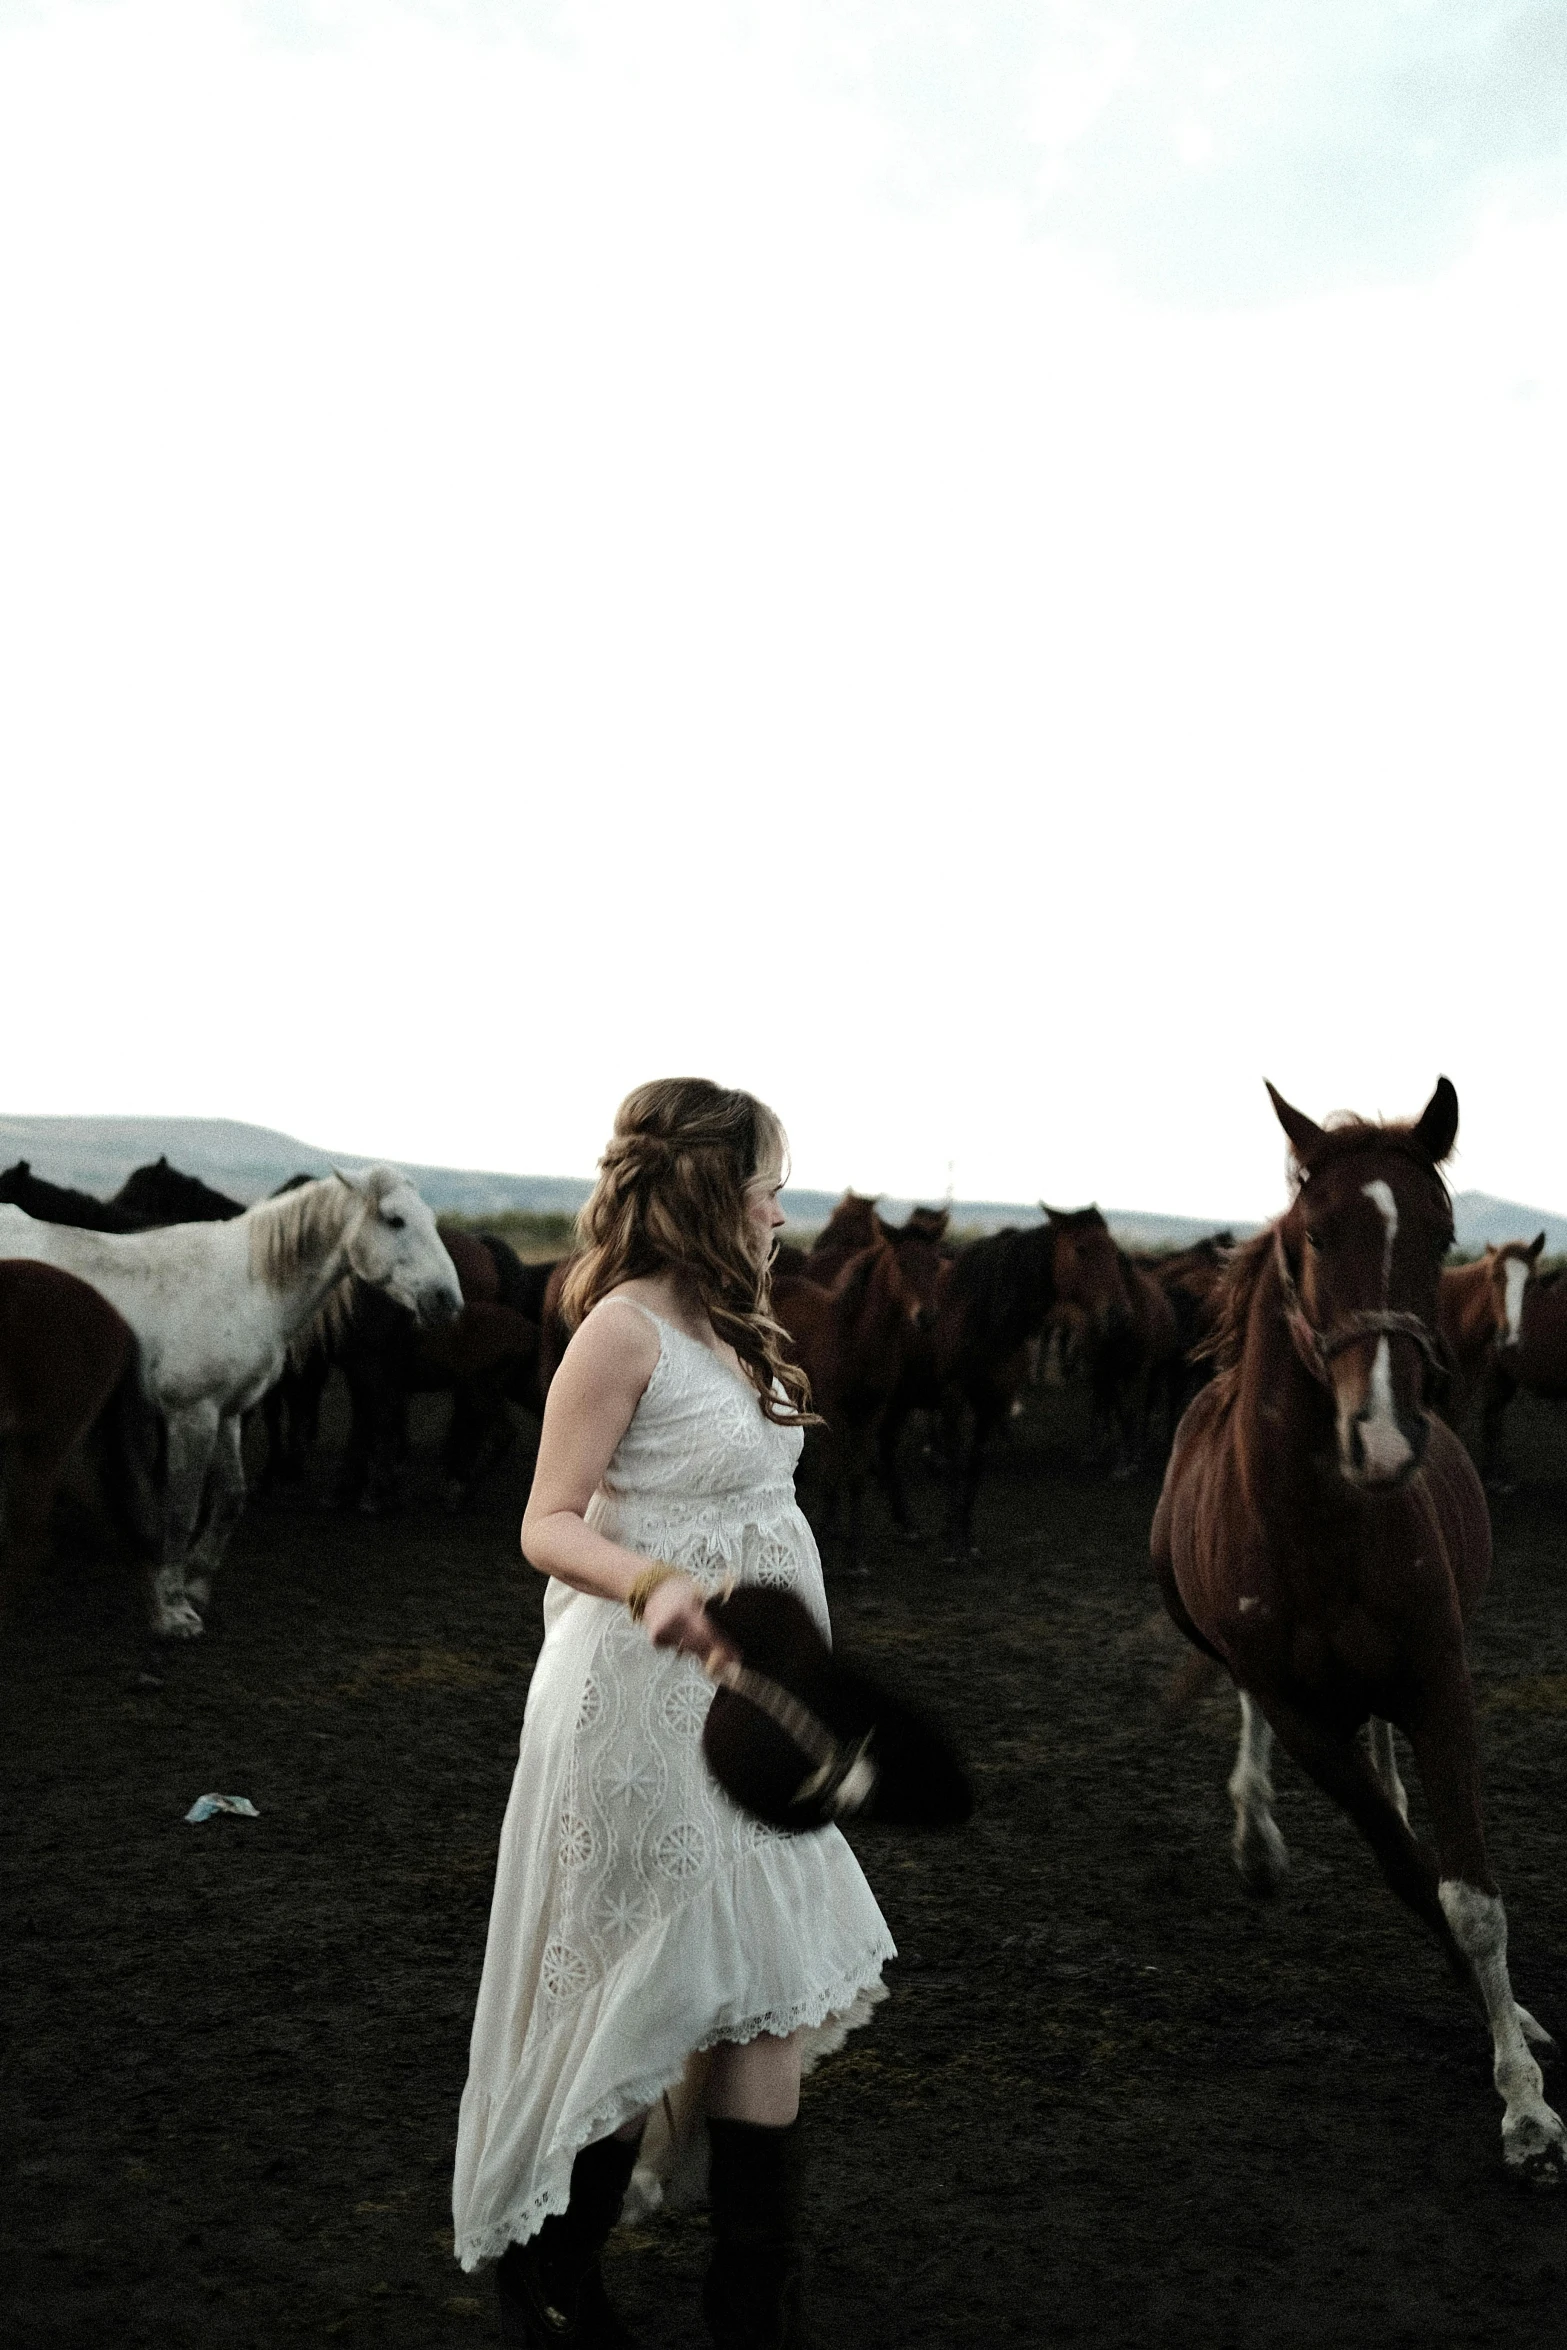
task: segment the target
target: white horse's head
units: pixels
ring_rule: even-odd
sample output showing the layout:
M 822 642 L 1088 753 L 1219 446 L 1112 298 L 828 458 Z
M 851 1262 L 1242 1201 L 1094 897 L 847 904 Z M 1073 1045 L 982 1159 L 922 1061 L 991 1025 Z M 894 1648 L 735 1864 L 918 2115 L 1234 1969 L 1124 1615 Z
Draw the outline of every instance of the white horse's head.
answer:
M 394 1168 L 378 1164 L 353 1177 L 339 1172 L 337 1177 L 363 1204 L 345 1236 L 351 1271 L 413 1312 L 421 1322 L 434 1325 L 452 1320 L 462 1309 L 463 1298 L 456 1270 L 439 1234 L 432 1212 L 407 1177 Z

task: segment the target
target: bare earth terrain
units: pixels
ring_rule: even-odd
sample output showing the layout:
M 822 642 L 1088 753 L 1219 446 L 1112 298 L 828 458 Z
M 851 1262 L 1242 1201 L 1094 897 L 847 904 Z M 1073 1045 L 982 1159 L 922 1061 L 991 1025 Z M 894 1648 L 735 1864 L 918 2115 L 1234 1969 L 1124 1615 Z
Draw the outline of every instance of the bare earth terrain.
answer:
M 1279 1814 L 1295 1867 L 1271 1907 L 1250 1904 L 1227 1861 L 1233 1699 L 1216 1693 L 1171 1722 L 1160 1706 L 1174 1660 L 1145 1565 L 1153 1480 L 1112 1488 L 1082 1468 L 1078 1404 L 1066 1397 L 1021 1421 L 979 1512 L 986 1564 L 960 1573 L 877 1537 L 871 1583 L 832 1585 L 839 1644 L 943 1713 L 972 1757 L 982 1808 L 969 1833 L 924 1841 L 855 1836 L 902 1951 L 880 2018 L 810 2084 L 817 2332 L 824 2350 L 1014 2343 L 1280 2347 L 1560 2343 L 1567 2307 L 1567 2198 L 1531 2197 L 1504 2180 L 1487 2037 L 1346 1826 L 1281 1762 Z M 465 2349 L 493 2338 L 489 2281 L 464 2279 L 449 2257 L 448 2166 L 496 1848 L 543 1590 L 517 1557 L 526 1449 L 496 1474 L 476 1515 L 440 1516 L 427 1455 L 407 1512 L 389 1520 L 255 1509 L 240 1529 L 205 1641 L 153 1651 L 124 1580 L 107 1561 L 58 1569 L 25 1597 L 0 1659 L 0 2337 L 10 2350 L 326 2343 Z M 1495 1505 L 1499 1566 L 1477 1630 L 1493 1859 L 1508 1901 L 1518 1995 L 1561 2035 L 1567 2013 L 1567 1427 L 1520 1404 L 1515 1435 L 1521 1489 Z M 666 2214 L 613 2246 L 612 2287 L 653 2350 L 694 2342 L 705 2222 Z M 247 1794 L 261 1818 L 182 1822 L 204 1791 Z

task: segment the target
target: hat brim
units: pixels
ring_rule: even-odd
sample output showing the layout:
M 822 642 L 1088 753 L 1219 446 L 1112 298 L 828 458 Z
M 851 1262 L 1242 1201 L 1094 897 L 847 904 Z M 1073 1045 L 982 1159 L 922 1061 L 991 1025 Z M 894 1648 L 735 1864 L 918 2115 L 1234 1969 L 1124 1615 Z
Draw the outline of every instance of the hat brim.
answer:
M 740 1690 L 719 1686 L 710 1705 L 702 1742 L 709 1769 L 732 1799 L 753 1815 L 789 1833 L 809 1833 L 852 1816 L 904 1828 L 961 1826 L 973 1813 L 973 1796 L 966 1773 L 945 1735 L 921 1713 L 860 1670 L 839 1665 L 809 1613 L 794 1595 L 750 1586 L 708 1603 L 708 1613 L 747 1666 L 787 1693 L 832 1740 L 830 1754 L 810 1750 Z

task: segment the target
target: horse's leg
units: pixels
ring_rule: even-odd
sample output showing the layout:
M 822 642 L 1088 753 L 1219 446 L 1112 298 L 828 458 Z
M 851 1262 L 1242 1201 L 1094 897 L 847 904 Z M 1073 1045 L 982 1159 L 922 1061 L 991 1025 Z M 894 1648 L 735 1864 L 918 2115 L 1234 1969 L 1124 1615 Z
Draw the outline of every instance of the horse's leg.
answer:
M 1529 2043 L 1551 2052 L 1552 2037 L 1514 2000 L 1507 1964 L 1507 1926 L 1504 1906 L 1488 1865 L 1481 1820 L 1472 1691 L 1465 1671 L 1429 1695 L 1410 1736 L 1434 1820 L 1440 1870 L 1439 1901 L 1445 1924 L 1468 1965 L 1484 2005 L 1493 2040 L 1493 2079 L 1505 2105 L 1502 2129 L 1504 2160 L 1511 2171 L 1535 2184 L 1567 2185 L 1567 2129 L 1543 2097 L 1543 2078 Z
M 1233 1853 L 1237 1869 L 1248 1891 L 1261 1897 L 1272 1893 L 1288 1870 L 1289 1851 L 1272 1815 L 1274 1792 L 1270 1768 L 1274 1732 L 1263 1714 L 1244 1689 L 1239 1694 L 1241 1720 L 1239 1746 L 1227 1789 L 1235 1809 Z
M 955 1388 L 949 1388 L 942 1400 L 942 1434 L 947 1466 L 948 1503 L 947 1516 L 947 1564 L 973 1557 L 972 1514 L 982 1472 L 987 1426 L 986 1417 L 979 1398 L 969 1398 L 973 1421 L 966 1446 L 963 1440 L 963 1399 Z
M 1368 1748 L 1374 1768 L 1385 1791 L 1408 1827 L 1409 1817 L 1407 1792 L 1399 1774 L 1392 1724 L 1373 1716 L 1368 1724 Z
M 918 1538 L 909 1507 L 902 1466 L 901 1443 L 908 1416 L 908 1407 L 895 1400 L 886 1407 L 877 1435 L 877 1468 L 897 1534 L 901 1539 L 913 1541 Z
M 188 1597 L 201 1610 L 210 1600 L 211 1582 L 244 1507 L 246 1490 L 242 1451 L 243 1417 L 236 1412 L 221 1419 L 210 1460 L 205 1520 L 190 1553 L 190 1563 L 200 1570 L 187 1578 Z
M 12 1438 L 0 1460 L 0 1489 L 4 1498 L 3 1518 L 0 1522 L 0 1612 L 28 1575 L 42 1565 L 47 1555 L 50 1512 L 58 1478 L 68 1447 L 19 1436 Z
M 1480 1459 L 1481 1474 L 1487 1486 L 1497 1490 L 1507 1490 L 1504 1431 L 1505 1414 L 1516 1393 L 1516 1383 L 1501 1365 L 1493 1361 L 1486 1375 L 1482 1401 Z
M 187 1563 L 203 1503 L 208 1469 L 218 1432 L 218 1413 L 215 1405 L 203 1404 L 167 1415 L 167 1456 L 161 1563 L 152 1576 L 153 1629 L 163 1637 L 195 1637 L 203 1630 L 201 1618 L 187 1591 Z
M 1466 1675 L 1461 1686 L 1451 1682 L 1436 1701 L 1428 1694 L 1422 1719 L 1407 1725 L 1437 1829 L 1439 1864 L 1415 1839 L 1383 1786 L 1364 1744 L 1285 1706 L 1270 1704 L 1269 1713 L 1282 1744 L 1347 1812 L 1370 1844 L 1393 1891 L 1427 1923 L 1443 1947 L 1457 1976 L 1479 1994 L 1493 2033 L 1495 2083 L 1504 2100 L 1503 2143 L 1507 2166 L 1526 2178 L 1552 2184 L 1567 2180 L 1567 2131 L 1543 2098 L 1543 2079 L 1526 2043 L 1532 2037 L 1549 2046 L 1549 2036 L 1513 2002 L 1507 1969 L 1505 1912 L 1486 1863 L 1480 1818 L 1470 1693 Z

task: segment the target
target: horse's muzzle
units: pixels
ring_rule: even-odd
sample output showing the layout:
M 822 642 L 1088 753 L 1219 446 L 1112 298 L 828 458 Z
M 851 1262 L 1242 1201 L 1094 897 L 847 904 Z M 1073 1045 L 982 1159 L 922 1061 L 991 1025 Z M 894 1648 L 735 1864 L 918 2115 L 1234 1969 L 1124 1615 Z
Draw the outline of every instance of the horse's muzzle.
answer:
M 1422 1466 L 1430 1435 L 1430 1419 L 1425 1413 L 1411 1414 L 1401 1411 L 1390 1416 L 1368 1410 L 1357 1413 L 1340 1431 L 1341 1466 L 1348 1481 L 1363 1490 L 1393 1490 L 1407 1482 Z
M 463 1302 L 460 1290 L 443 1284 L 432 1286 L 420 1292 L 415 1310 L 417 1319 L 422 1327 L 437 1328 L 450 1324 L 462 1312 Z

